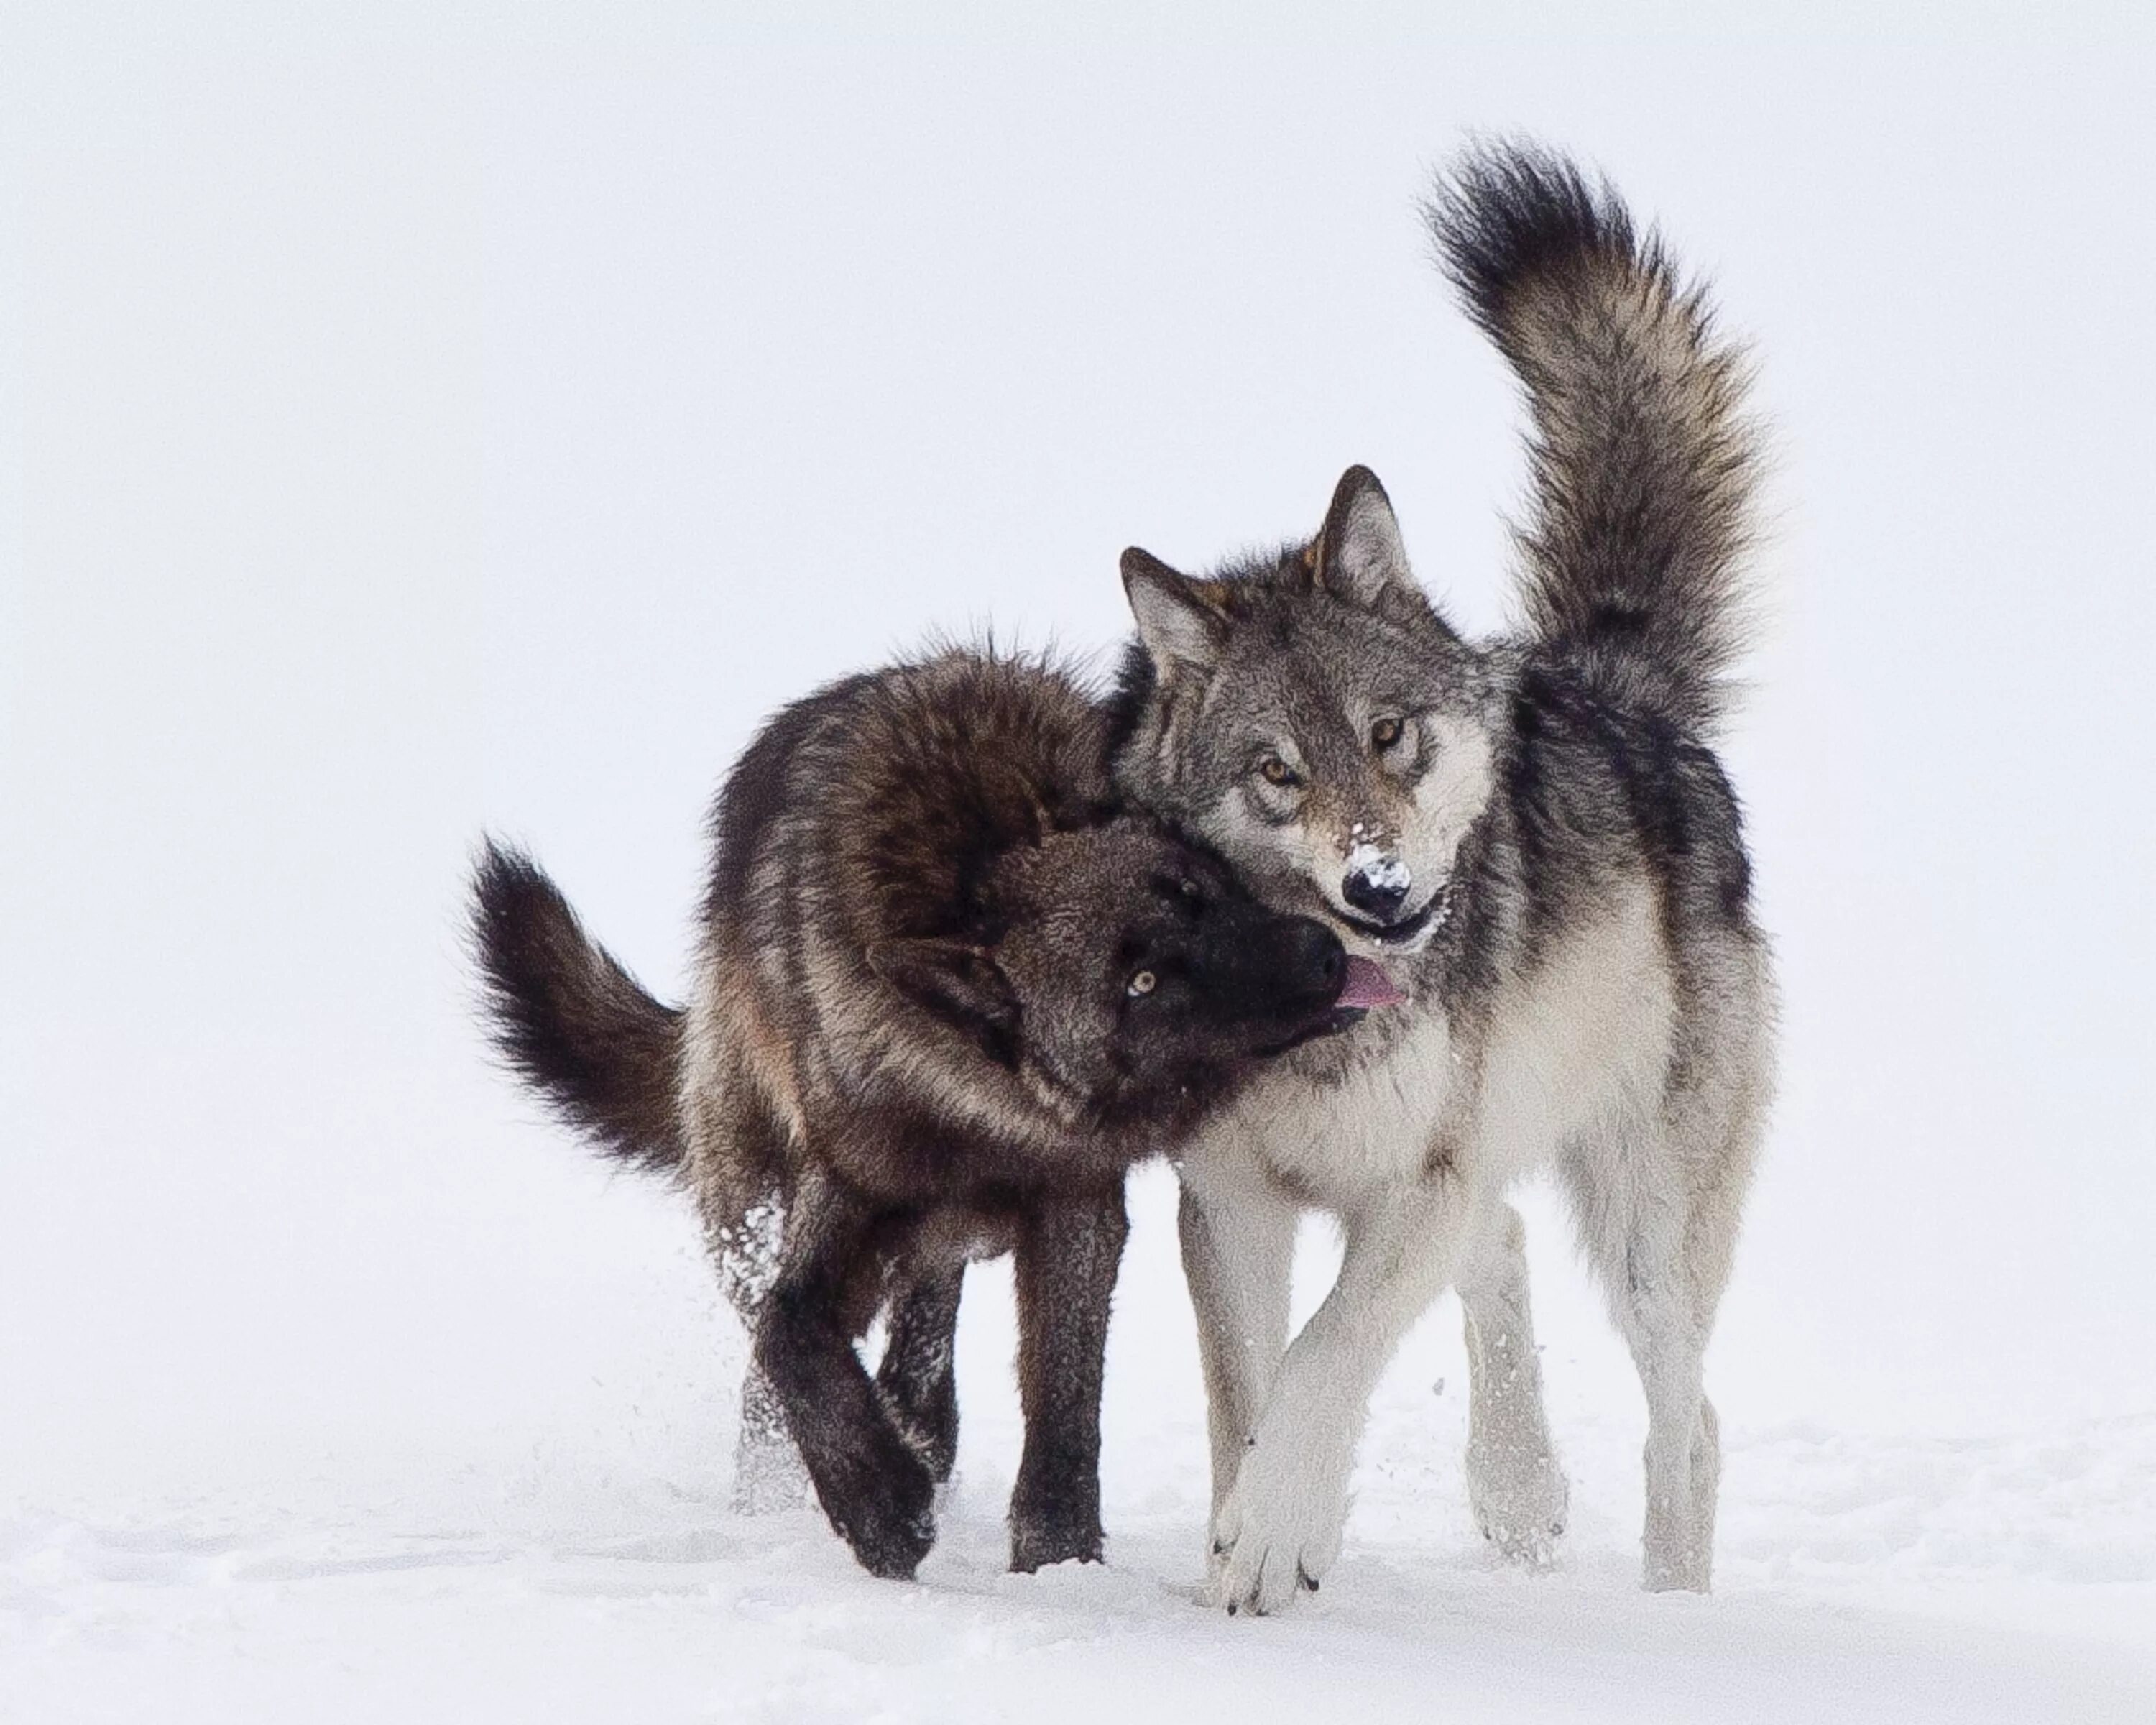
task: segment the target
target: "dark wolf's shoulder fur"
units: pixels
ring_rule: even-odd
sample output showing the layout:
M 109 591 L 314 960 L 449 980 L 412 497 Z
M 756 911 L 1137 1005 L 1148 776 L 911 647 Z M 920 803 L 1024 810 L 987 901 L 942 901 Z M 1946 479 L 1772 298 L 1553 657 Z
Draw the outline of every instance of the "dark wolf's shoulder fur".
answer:
M 732 954 L 763 1017 L 798 1047 L 829 1029 L 819 1014 L 838 989 L 865 992 L 951 1057 L 949 1027 L 875 975 L 865 955 L 888 940 L 954 939 L 993 943 L 1003 932 L 986 880 L 997 859 L 1014 847 L 1104 821 L 1111 812 L 1102 709 L 1071 674 L 1043 657 L 951 649 L 836 684 L 787 707 L 769 723 L 726 779 L 713 809 L 713 863 L 704 920 L 714 951 Z M 813 984 L 811 949 L 826 955 Z
M 1009 847 L 1103 819 L 1110 809 L 1102 712 L 1076 679 L 1041 658 L 953 649 L 833 684 L 784 708 L 763 727 L 726 778 L 713 812 L 713 859 L 703 908 L 706 933 L 732 960 L 757 951 L 801 986 L 782 988 L 772 1014 L 784 1029 L 790 1007 L 811 997 L 799 971 L 807 919 L 814 917 L 835 950 L 850 954 L 859 987 L 881 989 L 860 957 L 882 939 L 995 937 L 994 909 L 981 891 L 988 865 Z M 679 1108 L 684 1014 L 656 1000 L 586 932 L 561 891 L 526 855 L 488 840 L 475 865 L 470 927 L 493 1042 L 506 1061 L 570 1125 L 613 1159 L 660 1172 L 680 1169 L 687 1151 Z M 737 963 L 740 987 L 753 987 L 747 965 Z
M 1041 657 L 952 649 L 834 685 L 788 707 L 767 726 L 728 778 L 714 810 L 715 863 L 707 913 L 723 917 L 762 897 L 755 863 L 783 835 L 794 865 L 830 880 L 838 899 L 866 938 L 954 936 L 983 910 L 978 893 L 988 864 L 1013 845 L 1105 819 L 1110 808 L 1102 711 L 1071 675 Z

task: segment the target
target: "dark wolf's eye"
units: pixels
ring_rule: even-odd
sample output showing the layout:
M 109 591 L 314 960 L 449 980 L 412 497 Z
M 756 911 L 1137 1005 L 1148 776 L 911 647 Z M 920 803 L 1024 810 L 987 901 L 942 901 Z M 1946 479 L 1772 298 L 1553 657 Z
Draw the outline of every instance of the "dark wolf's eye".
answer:
M 1381 752 L 1391 748 L 1399 742 L 1404 733 L 1403 721 L 1398 717 L 1387 716 L 1375 721 L 1371 730 L 1371 742 L 1374 748 Z
M 1291 786 L 1299 782 L 1297 774 L 1280 756 L 1268 753 L 1259 763 L 1259 771 L 1269 783 L 1283 788 Z
M 1157 985 L 1157 976 L 1151 969 L 1140 969 L 1131 976 L 1127 983 L 1127 993 L 1133 998 L 1152 993 Z

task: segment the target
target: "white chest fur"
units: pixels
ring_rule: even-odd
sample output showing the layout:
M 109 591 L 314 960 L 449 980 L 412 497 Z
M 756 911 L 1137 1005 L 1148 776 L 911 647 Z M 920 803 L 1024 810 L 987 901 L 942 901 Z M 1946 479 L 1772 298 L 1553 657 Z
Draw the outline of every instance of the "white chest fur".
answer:
M 1265 1076 L 1207 1130 L 1186 1159 L 1255 1157 L 1283 1183 L 1327 1209 L 1355 1209 L 1374 1190 L 1420 1176 L 1440 1123 L 1460 1080 L 1450 1027 L 1444 1012 L 1429 1009 L 1384 1055 L 1355 1068 L 1337 1084 L 1318 1084 L 1285 1069 Z
M 1399 1183 L 1421 1178 L 1440 1143 L 1474 1184 L 1500 1187 L 1552 1158 L 1568 1142 L 1620 1132 L 1626 1114 L 1656 1104 L 1666 1070 L 1674 1004 L 1673 981 L 1650 893 L 1643 885 L 1616 894 L 1600 915 L 1552 948 L 1543 962 L 1503 988 L 1480 1051 L 1461 1045 L 1442 1009 L 1411 1008 L 1416 1020 L 1389 1050 L 1333 1084 L 1318 1085 L 1284 1068 L 1261 1078 L 1189 1148 L 1186 1162 L 1214 1163 L 1254 1157 L 1279 1183 L 1328 1210 L 1351 1213 Z

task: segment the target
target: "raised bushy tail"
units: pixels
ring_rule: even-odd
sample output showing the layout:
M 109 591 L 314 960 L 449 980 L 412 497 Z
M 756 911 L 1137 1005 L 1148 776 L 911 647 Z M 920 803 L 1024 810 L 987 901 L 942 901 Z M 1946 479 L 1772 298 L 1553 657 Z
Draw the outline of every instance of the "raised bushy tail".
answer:
M 1441 264 L 1525 385 L 1532 413 L 1532 506 L 1520 533 L 1527 621 L 1546 643 L 1573 658 L 1613 699 L 1662 713 L 1689 729 L 1709 729 L 1728 702 L 1727 675 L 1743 649 L 1746 614 L 1743 576 L 1761 459 L 1757 433 L 1745 414 L 1748 368 L 1739 347 L 1717 333 L 1703 289 L 1683 282 L 1657 236 L 1640 232 L 1608 183 L 1592 184 L 1568 157 L 1527 144 L 1479 146 L 1439 182 L 1424 208 Z
M 487 839 L 474 871 L 471 929 L 485 989 L 485 1004 L 494 1044 L 515 1071 L 563 1118 L 615 1159 L 656 1172 L 679 1168 L 685 1152 L 675 1110 L 675 1083 L 681 1014 L 649 996 L 617 961 L 590 939 L 560 891 L 527 855 Z

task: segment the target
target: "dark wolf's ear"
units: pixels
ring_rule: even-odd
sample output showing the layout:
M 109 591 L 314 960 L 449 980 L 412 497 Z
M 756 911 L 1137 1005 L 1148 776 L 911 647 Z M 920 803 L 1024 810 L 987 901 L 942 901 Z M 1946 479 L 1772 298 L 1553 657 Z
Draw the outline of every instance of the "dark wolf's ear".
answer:
M 1000 1031 L 1015 1024 L 1019 1004 L 1006 978 L 987 949 L 960 941 L 928 938 L 901 938 L 880 942 L 870 947 L 866 955 L 870 968 L 880 977 L 923 1005 Z
M 1304 554 L 1313 583 L 1345 599 L 1373 609 L 1383 608 L 1389 592 L 1399 590 L 1421 597 L 1410 571 L 1394 513 L 1381 483 L 1368 468 L 1352 466 L 1339 480 L 1321 534 Z
M 1218 584 L 1184 576 L 1143 550 L 1133 547 L 1122 553 L 1120 567 L 1126 591 L 1144 648 L 1164 681 L 1178 663 L 1209 670 L 1216 663 L 1227 633 L 1226 619 L 1218 605 Z

